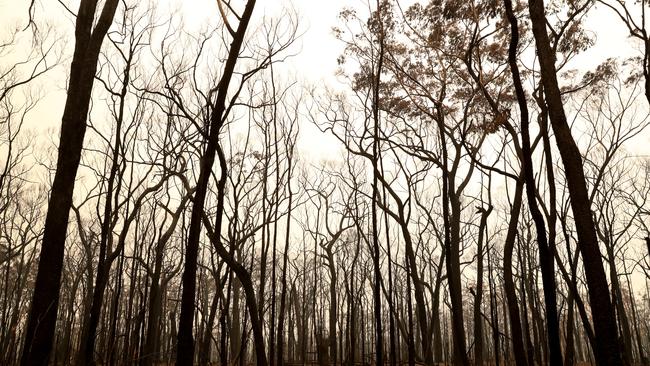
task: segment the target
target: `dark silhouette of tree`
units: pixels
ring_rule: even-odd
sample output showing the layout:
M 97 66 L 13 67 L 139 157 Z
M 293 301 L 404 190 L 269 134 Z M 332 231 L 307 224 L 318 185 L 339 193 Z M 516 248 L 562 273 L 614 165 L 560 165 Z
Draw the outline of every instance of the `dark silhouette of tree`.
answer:
M 223 212 L 224 192 L 227 173 L 225 157 L 218 141 L 221 128 L 228 115 L 227 95 L 247 29 L 255 6 L 256 0 L 248 0 L 241 15 L 235 14 L 239 22 L 235 31 L 229 29 L 233 38 L 219 83 L 211 92 L 209 98 L 214 94 L 214 101 L 208 100 L 209 116 L 205 130 L 201 132 L 205 137 L 207 143 L 200 161 L 200 171 L 194 195 L 188 236 L 185 254 L 185 261 L 183 273 L 183 290 L 178 331 L 177 356 L 176 365 L 192 365 L 194 358 L 194 345 L 193 330 L 196 284 L 196 272 L 202 217 L 204 213 L 204 204 L 215 156 L 218 152 L 221 171 L 221 177 L 218 182 L 217 215 L 216 234 L 219 239 Z M 258 361 L 262 365 L 266 365 L 266 357 L 262 351 L 261 356 L 258 352 Z M 224 14 L 223 20 L 228 25 L 228 18 Z
M 519 43 L 519 36 L 518 23 L 510 0 L 504 0 L 507 15 L 511 30 L 511 37 L 508 55 L 508 61 L 512 74 L 513 82 L 521 116 L 521 141 L 522 149 L 521 153 L 523 174 L 525 185 L 528 206 L 535 225 L 535 229 L 537 236 L 544 291 L 547 335 L 550 355 L 549 362 L 558 365 L 562 364 L 562 351 L 560 343 L 559 317 L 557 310 L 556 289 L 553 253 L 556 249 L 549 245 L 544 217 L 537 204 L 536 185 L 533 169 L 533 163 L 529 127 L 529 115 L 527 102 L 521 79 L 519 68 L 517 62 L 517 55 Z
M 568 124 L 558 84 L 555 66 L 555 53 L 551 47 L 546 27 L 546 18 L 544 6 L 544 2 L 540 0 L 533 0 L 528 3 L 535 42 L 540 65 L 541 77 L 548 112 L 565 170 L 566 179 L 570 194 L 571 205 L 574 215 L 580 250 L 583 260 L 594 321 L 594 326 L 597 348 L 595 352 L 598 365 L 617 365 L 622 363 L 618 339 L 611 340 L 611 334 L 616 334 L 617 325 L 614 309 L 610 300 L 607 282 L 598 245 L 598 240 L 587 191 L 581 155 Z
M 59 295 L 69 211 L 72 203 L 72 197 L 86 129 L 86 122 L 101 45 L 110 27 L 119 2 L 115 0 L 108 0 L 98 13 L 98 2 L 93 0 L 82 0 L 76 16 L 75 37 L 75 48 L 70 70 L 67 95 L 61 127 L 56 171 L 53 179 L 44 230 L 38 269 L 23 348 L 21 361 L 21 365 L 47 365 L 53 341 L 59 302 Z

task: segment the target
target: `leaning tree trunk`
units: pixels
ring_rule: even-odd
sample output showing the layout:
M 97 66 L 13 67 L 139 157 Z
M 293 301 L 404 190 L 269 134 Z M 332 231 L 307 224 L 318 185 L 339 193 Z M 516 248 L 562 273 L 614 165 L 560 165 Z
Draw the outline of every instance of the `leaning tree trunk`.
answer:
M 580 250 L 583 260 L 593 318 L 597 347 L 594 351 L 597 365 L 621 365 L 622 361 L 619 341 L 611 336 L 617 333 L 617 326 L 612 303 L 609 296 L 608 285 L 603 265 L 589 200 L 580 152 L 569 127 L 563 106 L 555 68 L 555 54 L 551 47 L 546 27 L 547 22 L 543 0 L 529 0 L 530 16 L 535 40 L 545 94 L 551 123 L 564 167 Z
M 182 277 L 182 288 L 181 307 L 178 332 L 177 355 L 176 364 L 179 366 L 192 365 L 194 354 L 193 324 L 194 317 L 196 282 L 197 261 L 202 217 L 204 213 L 204 204 L 214 161 L 218 146 L 219 133 L 223 124 L 223 119 L 226 112 L 226 99 L 228 90 L 243 43 L 245 34 L 254 8 L 256 0 L 248 0 L 233 38 L 221 78 L 216 90 L 217 94 L 215 103 L 211 105 L 211 110 L 208 139 L 204 154 L 200 160 L 200 170 L 192 209 L 185 255 L 184 271 Z M 220 231 L 220 226 L 215 229 Z M 220 190 L 219 194 L 224 194 Z
M 210 233 L 210 239 L 217 253 L 237 276 L 244 290 L 245 300 L 248 309 L 252 327 L 256 362 L 258 366 L 267 366 L 267 361 L 263 336 L 263 323 L 258 314 L 260 314 L 254 290 L 251 274 L 243 265 L 236 260 L 232 253 L 226 249 L 221 241 L 220 230 L 224 214 L 225 188 L 228 174 L 226 158 L 221 146 L 217 145 L 216 149 L 219 159 L 221 174 L 217 186 L 217 202 L 216 219 L 214 228 Z
M 517 100 L 519 106 L 521 119 L 522 153 L 522 163 L 528 206 L 535 225 L 542 276 L 546 315 L 546 328 L 549 345 L 550 363 L 554 365 L 562 365 L 562 358 L 560 342 L 559 319 L 557 311 L 556 286 L 555 279 L 553 250 L 550 246 L 546 234 L 546 227 L 544 218 L 537 204 L 536 197 L 536 185 L 534 176 L 529 128 L 529 117 L 526 99 L 517 62 L 517 54 L 519 39 L 518 22 L 512 8 L 512 0 L 504 0 L 507 15 L 511 28 L 511 36 L 508 55 L 508 60 L 510 67 Z
M 526 360 L 526 353 L 524 348 L 522 331 L 518 304 L 512 270 L 512 262 L 513 252 L 521 207 L 523 192 L 523 181 L 520 177 L 516 184 L 516 188 L 510 216 L 510 220 L 504 246 L 504 256 L 503 261 L 504 275 L 504 288 L 506 295 L 508 314 L 510 318 L 511 335 L 516 366 L 524 366 L 528 364 Z
M 75 26 L 75 48 L 70 70 L 68 90 L 62 121 L 56 171 L 53 181 L 44 228 L 42 245 L 31 307 L 26 330 L 21 362 L 22 365 L 46 365 L 52 347 L 58 307 L 61 277 L 69 212 L 71 206 L 76 174 L 80 160 L 86 128 L 86 122 L 99 53 L 105 36 L 112 22 L 119 0 L 106 0 L 96 23 L 97 0 L 81 0 Z

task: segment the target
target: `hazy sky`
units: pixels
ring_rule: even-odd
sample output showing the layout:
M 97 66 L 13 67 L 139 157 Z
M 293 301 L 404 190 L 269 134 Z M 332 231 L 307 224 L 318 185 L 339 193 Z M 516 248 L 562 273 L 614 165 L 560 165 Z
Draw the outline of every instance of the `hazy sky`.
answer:
M 334 86 L 338 84 L 335 75 L 337 64 L 336 60 L 342 51 L 342 44 L 333 37 L 332 27 L 340 24 L 338 13 L 345 7 L 354 7 L 362 12 L 368 8 L 367 2 L 362 0 L 331 0 L 323 1 L 301 0 L 259 0 L 255 9 L 253 22 L 259 23 L 263 16 L 272 17 L 280 13 L 282 8 L 294 8 L 298 14 L 302 36 L 298 41 L 293 50 L 298 55 L 288 60 L 287 69 L 293 70 L 294 76 L 300 80 L 309 84 Z M 607 58 L 628 55 L 636 52 L 635 47 L 628 38 L 625 30 L 611 12 L 603 8 L 591 10 L 586 26 L 596 34 L 598 44 L 574 59 L 569 67 L 586 70 L 594 67 Z M 38 122 L 30 124 L 38 128 L 56 127 L 59 123 L 65 96 L 65 76 L 69 67 L 68 58 L 56 71 L 49 75 L 42 89 L 44 98 L 33 118 Z M 173 15 L 184 18 L 189 28 L 217 22 L 219 18 L 215 0 L 189 0 L 182 2 L 174 0 L 158 1 L 161 14 L 167 8 L 181 8 L 180 14 Z M 66 50 L 71 51 L 73 44 L 72 33 L 74 26 L 72 17 L 66 13 L 61 5 L 55 0 L 42 0 L 37 10 L 37 17 L 48 18 L 67 41 Z M 4 39 L 7 30 L 25 22 L 28 1 L 20 1 L 0 0 L 0 39 Z M 310 140 L 310 147 L 317 150 L 326 151 L 331 150 L 331 140 L 327 138 L 318 138 Z M 75 11 L 78 5 L 77 1 L 61 0 Z
M 259 0 L 253 15 L 259 21 L 260 17 L 277 15 L 282 8 L 294 8 L 300 16 L 300 28 L 304 32 L 295 49 L 301 51 L 291 62 L 295 69 L 297 75 L 314 81 L 331 80 L 336 69 L 336 59 L 342 49 L 341 44 L 334 37 L 331 31 L 332 27 L 340 24 L 338 14 L 345 6 L 363 10 L 369 8 L 365 0 L 332 0 L 322 1 L 300 0 Z M 596 46 L 577 57 L 575 63 L 584 67 L 593 67 L 606 57 L 621 56 L 621 51 L 628 52 L 632 51 L 625 30 L 611 12 L 603 8 L 598 8 L 590 12 L 587 28 L 597 33 L 598 42 Z M 188 27 L 200 25 L 219 18 L 215 0 L 186 0 L 177 6 L 183 11 L 177 16 L 185 18 Z M 28 1 L 0 0 L 0 40 L 6 33 L 7 29 L 11 29 L 15 23 L 24 23 Z M 37 16 L 45 16 L 59 27 L 65 27 L 61 31 L 71 32 L 74 25 L 70 16 L 66 14 L 62 6 L 56 0 L 42 0 L 37 10 Z M 176 0 L 157 1 L 162 9 L 173 4 L 179 4 Z M 77 1 L 61 0 L 72 9 L 77 10 Z
M 297 55 L 286 61 L 288 69 L 293 70 L 294 77 L 309 84 L 336 84 L 334 76 L 337 65 L 336 60 L 342 50 L 342 45 L 332 36 L 332 27 L 338 24 L 338 13 L 346 6 L 356 5 L 363 8 L 364 3 L 360 1 L 331 0 L 325 1 L 313 1 L 259 0 L 254 11 L 253 24 L 259 24 L 263 16 L 272 17 L 277 16 L 283 8 L 295 9 L 299 17 L 299 29 L 302 35 L 291 50 Z M 47 75 L 47 82 L 41 78 L 43 98 L 27 125 L 34 129 L 55 128 L 59 125 L 65 99 L 66 74 L 69 68 L 69 57 L 56 71 Z M 207 24 L 215 24 L 220 20 L 215 0 L 190 0 L 182 2 L 174 0 L 157 1 L 162 16 L 166 16 L 165 9 L 181 9 L 179 13 L 173 15 L 178 21 L 182 16 L 188 29 L 199 28 Z M 71 53 L 74 40 L 73 36 L 74 24 L 72 18 L 56 0 L 42 0 L 36 10 L 36 16 L 40 19 L 46 18 L 66 40 L 66 52 Z M 8 32 L 18 26 L 25 26 L 28 1 L 18 1 L 0 0 L 0 40 L 4 39 Z M 313 146 L 319 150 L 329 150 L 331 141 L 326 139 L 316 139 Z M 61 0 L 75 12 L 78 6 L 78 1 Z
M 363 0 L 332 0 L 322 1 L 300 0 L 259 0 L 253 16 L 258 19 L 266 15 L 271 16 L 278 14 L 280 8 L 294 8 L 299 15 L 301 28 L 303 34 L 298 43 L 300 52 L 291 62 L 295 67 L 296 74 L 317 82 L 322 79 L 331 80 L 336 69 L 336 58 L 341 52 L 341 44 L 334 37 L 331 31 L 332 27 L 340 24 L 337 14 L 345 7 L 351 7 L 362 10 L 367 8 L 367 2 Z M 628 52 L 632 51 L 625 30 L 611 12 L 603 8 L 598 8 L 590 12 L 587 28 L 597 33 L 598 44 L 578 57 L 575 63 L 585 67 L 593 67 L 606 57 L 621 56 L 621 51 Z M 203 24 L 219 17 L 215 0 L 188 0 L 181 3 L 182 14 L 177 15 L 185 18 L 189 27 Z M 6 34 L 6 30 L 18 22 L 24 23 L 28 1 L 0 0 L 0 40 Z M 42 0 L 37 12 L 37 16 L 46 16 L 60 27 L 69 28 L 65 31 L 71 32 L 74 26 L 71 17 L 65 13 L 62 6 L 56 0 Z M 174 0 L 159 1 L 161 8 L 178 3 Z M 78 1 L 61 0 L 76 11 Z

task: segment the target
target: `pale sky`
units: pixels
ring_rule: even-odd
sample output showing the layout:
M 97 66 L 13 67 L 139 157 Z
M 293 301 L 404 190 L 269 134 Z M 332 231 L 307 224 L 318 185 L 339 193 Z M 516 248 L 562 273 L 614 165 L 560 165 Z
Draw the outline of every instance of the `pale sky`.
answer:
M 296 74 L 315 82 L 323 80 L 332 81 L 336 67 L 336 58 L 342 51 L 341 43 L 334 38 L 331 30 L 333 26 L 340 25 L 338 14 L 345 6 L 362 10 L 367 9 L 367 2 L 363 0 L 332 0 L 322 1 L 300 0 L 259 0 L 253 15 L 259 21 L 262 16 L 274 16 L 283 8 L 294 8 L 300 16 L 300 26 L 303 34 L 297 45 L 298 54 L 291 62 L 295 68 Z M 622 52 L 634 52 L 633 46 L 627 38 L 627 33 L 610 11 L 601 7 L 590 12 L 586 27 L 596 33 L 598 41 L 594 47 L 577 57 L 575 62 L 587 68 L 592 67 L 607 57 L 621 56 Z M 189 0 L 180 4 L 183 14 L 177 14 L 185 18 L 187 26 L 199 25 L 210 22 L 210 18 L 219 19 L 215 0 Z M 6 34 L 7 28 L 12 28 L 15 23 L 24 24 L 28 1 L 19 2 L 8 0 L 0 0 L 0 39 Z M 37 10 L 37 16 L 45 16 L 59 27 L 61 32 L 71 32 L 74 25 L 60 4 L 54 0 L 42 0 L 41 6 Z M 159 7 L 163 8 L 178 3 L 174 0 L 159 1 Z M 76 10 L 76 1 L 64 1 L 72 10 Z
M 345 7 L 357 8 L 363 14 L 368 8 L 366 0 L 331 0 L 323 1 L 301 0 L 259 0 L 254 11 L 253 24 L 258 24 L 263 16 L 272 17 L 280 12 L 282 8 L 294 8 L 299 15 L 302 36 L 291 51 L 297 55 L 288 60 L 286 69 L 294 72 L 291 76 L 308 85 L 339 87 L 340 84 L 335 75 L 337 67 L 337 58 L 342 52 L 342 44 L 333 36 L 332 27 L 339 25 L 338 13 Z M 569 67 L 585 70 L 593 68 L 607 58 L 630 55 L 639 52 L 616 17 L 607 9 L 601 7 L 591 11 L 586 26 L 597 35 L 597 42 L 595 46 L 575 58 Z M 69 57 L 56 70 L 43 80 L 41 90 L 44 97 L 29 124 L 35 129 L 55 128 L 59 125 L 65 96 L 65 76 L 69 66 Z M 219 17 L 215 0 L 190 0 L 182 2 L 175 0 L 167 0 L 157 2 L 161 14 L 168 8 L 182 8 L 182 13 L 177 15 L 185 20 L 187 26 L 197 28 L 207 23 L 215 24 Z M 74 25 L 71 17 L 56 0 L 42 0 L 37 10 L 37 17 L 47 18 L 68 43 L 65 48 L 69 53 L 72 48 L 74 40 L 72 36 Z M 0 39 L 4 39 L 7 30 L 25 22 L 28 1 L 19 2 L 7 0 L 0 0 Z M 312 136 L 319 131 L 314 129 L 306 135 L 311 136 L 308 143 L 310 149 L 323 152 L 331 152 L 333 140 L 326 136 Z M 77 9 L 77 1 L 62 0 L 73 11 Z
M 338 14 L 344 7 L 356 5 L 363 9 L 365 2 L 358 0 L 349 1 L 341 0 L 315 1 L 259 0 L 255 6 L 253 24 L 259 24 L 264 16 L 270 17 L 277 16 L 284 8 L 295 9 L 299 17 L 299 29 L 302 35 L 291 49 L 291 53 L 296 55 L 286 61 L 286 70 L 292 70 L 291 78 L 295 78 L 303 83 L 312 85 L 337 84 L 334 76 L 337 66 L 337 58 L 342 51 L 342 44 L 333 37 L 332 27 L 339 24 Z M 59 126 L 65 100 L 66 73 L 69 68 L 69 57 L 53 72 L 41 79 L 43 98 L 27 124 L 31 128 L 35 130 L 53 129 Z M 165 9 L 181 9 L 181 13 L 173 15 L 183 19 L 188 30 L 197 29 L 206 24 L 215 24 L 220 19 L 215 0 L 190 0 L 182 2 L 174 0 L 158 1 L 159 14 L 166 16 Z M 74 40 L 72 33 L 74 29 L 73 19 L 56 0 L 42 0 L 36 11 L 36 16 L 47 19 L 67 40 L 66 52 L 71 53 Z M 18 26 L 25 26 L 28 1 L 20 2 L 5 0 L 0 0 L 0 40 L 4 39 L 8 31 Z M 328 136 L 321 136 L 308 144 L 319 154 L 332 151 L 334 141 Z M 76 11 L 79 1 L 62 0 L 71 10 Z M 308 127 L 310 136 L 320 131 Z

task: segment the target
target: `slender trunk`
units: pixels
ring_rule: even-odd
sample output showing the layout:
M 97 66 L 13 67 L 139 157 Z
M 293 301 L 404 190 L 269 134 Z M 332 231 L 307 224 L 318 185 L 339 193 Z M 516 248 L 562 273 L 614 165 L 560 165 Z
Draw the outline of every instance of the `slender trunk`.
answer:
M 100 250 L 96 278 L 90 315 L 87 321 L 80 351 L 80 364 L 94 364 L 94 353 L 97 329 L 102 310 L 105 288 L 108 282 L 112 261 L 106 259 L 112 243 L 112 227 L 114 222 L 113 201 L 120 188 L 117 174 L 120 166 L 119 155 L 122 150 L 122 125 L 124 117 L 125 99 L 127 93 L 130 80 L 131 62 L 133 53 L 130 53 L 125 65 L 121 91 L 119 95 L 119 108 L 116 121 L 115 132 L 115 143 L 112 147 L 113 151 L 110 162 L 110 169 L 109 176 L 107 180 L 107 187 L 100 236 Z M 119 185 L 115 187 L 116 182 Z
M 439 274 L 437 279 L 436 288 L 434 291 L 433 305 L 432 307 L 433 315 L 432 319 L 433 325 L 433 332 L 434 336 L 433 343 L 434 360 L 439 363 L 443 361 L 443 341 L 441 325 L 440 310 L 440 289 L 442 285 L 442 277 L 440 274 L 442 271 L 442 260 L 444 260 L 445 256 L 441 254 L 441 261 L 438 270 Z
M 491 324 L 493 340 L 493 348 L 495 364 L 496 366 L 500 366 L 500 344 L 499 339 L 500 335 L 499 326 L 499 320 L 497 312 L 496 286 L 494 282 L 492 268 L 493 268 L 490 254 L 491 252 L 488 247 L 487 253 L 488 269 L 488 276 L 490 292 L 490 310 Z
M 643 342 L 640 334 L 636 306 L 636 302 L 633 290 L 631 286 L 630 272 L 628 270 L 624 260 L 623 262 L 623 269 L 626 274 L 627 286 L 628 293 L 630 294 L 630 305 L 632 313 L 633 326 L 639 355 L 639 359 L 642 365 L 647 365 L 650 363 L 646 356 L 644 352 L 643 346 Z M 632 340 L 629 341 L 632 342 Z
M 442 105 L 437 105 L 437 120 L 442 157 L 442 186 L 444 234 L 444 251 L 446 258 L 447 278 L 451 302 L 452 320 L 452 331 L 454 350 L 454 362 L 464 366 L 469 366 L 469 361 L 466 350 L 464 325 L 463 320 L 462 287 L 460 276 L 460 242 L 459 237 L 460 203 L 459 198 L 455 191 L 454 185 L 455 177 L 450 173 L 448 165 L 448 156 L 446 140 L 446 130 L 444 124 L 444 115 L 442 111 Z M 429 355 L 431 348 L 427 339 L 423 339 L 426 354 L 427 364 L 432 364 L 432 355 Z M 416 290 L 416 303 L 419 308 L 418 289 L 418 280 L 414 277 L 414 283 Z M 419 316 L 425 315 L 423 311 Z
M 613 244 L 607 239 L 605 242 L 605 249 L 609 265 L 610 279 L 611 283 L 612 301 L 615 307 L 618 316 L 621 336 L 623 340 L 623 356 L 626 364 L 630 364 L 633 360 L 632 351 L 632 336 L 628 320 L 627 312 L 624 305 L 624 301 L 620 283 L 618 276 L 619 276 L 616 266 Z M 606 234 L 608 238 L 610 236 Z
M 329 355 L 331 361 L 336 362 L 337 356 L 337 335 L 336 337 L 337 309 L 338 304 L 337 295 L 337 276 L 333 253 L 327 249 L 326 254 L 331 280 L 329 290 L 330 301 L 329 314 L 329 332 L 328 336 L 329 346 Z
M 574 326 L 574 299 L 571 292 L 569 291 L 567 302 L 567 309 L 566 328 L 565 335 L 566 339 L 564 365 L 566 366 L 570 366 L 574 365 L 576 361 L 575 357 Z
M 159 356 L 156 353 L 156 346 L 158 343 L 160 338 L 159 329 L 159 321 L 161 316 L 162 298 L 160 288 L 160 274 L 162 263 L 162 253 L 156 253 L 154 273 L 151 279 L 151 284 L 149 290 L 149 295 L 147 329 L 144 350 L 141 360 L 141 366 L 152 366 Z
M 161 279 L 162 264 L 165 246 L 172 236 L 174 232 L 179 220 L 184 212 L 185 206 L 190 197 L 191 192 L 188 192 L 181 201 L 176 211 L 173 215 L 171 223 L 165 232 L 161 235 L 156 244 L 154 251 L 154 269 L 151 275 L 151 284 L 149 287 L 149 300 L 147 312 L 147 327 L 143 354 L 140 360 L 141 366 L 151 366 L 158 359 L 157 349 L 159 349 L 160 335 L 160 329 L 159 325 L 162 312 L 162 296 L 160 283 Z
M 409 273 L 412 269 L 407 265 L 405 266 L 407 273 L 406 272 L 407 292 L 406 294 L 407 298 L 407 306 L 408 328 L 407 346 L 408 354 L 408 366 L 415 366 L 415 349 L 414 332 L 413 315 L 411 295 L 412 290 L 411 281 L 411 277 Z
M 110 315 L 110 321 L 108 341 L 107 348 L 106 346 L 108 364 L 112 365 L 115 364 L 115 358 L 118 353 L 116 347 L 116 336 L 119 316 L 120 302 L 123 284 L 122 272 L 124 267 L 124 248 L 122 247 L 116 275 L 116 279 L 115 290 Z M 136 248 L 135 255 L 138 255 Z
M 450 239 L 447 256 L 447 262 L 448 280 L 450 288 L 450 294 L 452 317 L 452 331 L 454 350 L 454 363 L 462 365 L 469 365 L 469 360 L 467 355 L 464 324 L 464 316 L 462 296 L 462 290 L 460 256 L 461 245 L 460 232 L 461 206 L 460 197 L 455 191 L 452 177 L 449 182 L 448 193 L 449 191 L 449 202 L 451 210 L 450 223 Z
M 212 168 L 219 143 L 219 133 L 225 118 L 227 93 L 243 43 L 245 34 L 254 8 L 256 0 L 248 0 L 233 38 L 221 78 L 217 87 L 216 101 L 211 107 L 207 145 L 204 154 L 200 160 L 200 170 L 191 215 L 185 253 L 185 260 L 182 278 L 182 286 L 181 309 L 179 318 L 176 366 L 192 365 L 194 357 L 194 348 L 193 329 L 196 283 L 197 260 L 204 204 Z M 218 193 L 223 201 L 226 170 L 221 171 L 224 183 Z M 215 229 L 219 238 L 221 228 L 219 224 Z M 222 218 L 216 217 L 220 224 Z M 224 215 L 222 209 L 220 215 Z
M 537 50 L 544 89 L 550 118 L 565 171 L 580 249 L 583 260 L 592 311 L 597 347 L 595 351 L 597 365 L 621 365 L 622 361 L 619 341 L 610 337 L 617 332 L 616 320 L 614 316 L 614 310 L 609 295 L 607 280 L 601 258 L 595 226 L 591 210 L 580 152 L 572 135 L 566 117 L 558 84 L 555 66 L 555 54 L 551 48 L 546 26 L 547 22 L 543 0 L 529 0 L 530 17 Z
M 645 27 L 645 17 L 644 15 L 643 24 L 643 34 L 645 38 L 643 45 L 643 76 L 645 79 L 645 97 L 650 104 L 650 37 L 647 35 Z M 642 3 L 642 7 L 646 4 Z M 650 246 L 648 250 L 650 253 Z
M 513 266 L 512 261 L 513 251 L 517 233 L 517 228 L 521 209 L 524 180 L 520 178 L 516 183 L 514 198 L 511 210 L 507 235 L 504 246 L 503 270 L 504 280 L 504 288 L 506 295 L 507 308 L 510 319 L 511 336 L 516 366 L 522 366 L 528 365 L 525 352 L 518 303 L 513 275 Z
M 233 276 L 232 305 L 231 315 L 232 313 L 231 325 L 229 334 L 230 338 L 230 359 L 234 361 L 242 352 L 242 346 L 241 337 L 242 337 L 240 313 L 240 290 L 241 286 L 239 281 L 240 280 Z
M 566 217 L 561 217 L 560 222 L 565 240 L 566 250 L 569 258 L 573 258 L 569 264 L 571 271 L 570 278 L 568 273 L 561 267 L 562 271 L 561 271 L 567 285 L 573 296 L 586 334 L 592 349 L 596 349 L 595 337 L 592 330 L 589 316 L 586 311 L 585 306 L 582 300 L 576 284 L 577 282 L 577 268 L 579 257 L 579 252 L 573 253 L 570 246 L 570 237 L 567 226 Z
M 287 286 L 287 273 L 288 255 L 290 240 L 290 233 L 292 216 L 293 200 L 293 194 L 291 186 L 291 176 L 292 162 L 293 148 L 291 148 L 288 158 L 287 176 L 288 202 L 287 221 L 285 235 L 285 243 L 283 252 L 281 286 L 280 304 L 278 316 L 277 343 L 277 366 L 283 366 L 284 358 L 284 326 Z M 291 332 L 293 332 L 293 328 L 289 327 Z
M 486 209 L 480 207 L 481 217 L 479 227 L 479 232 L 477 254 L 477 275 L 476 292 L 474 298 L 474 315 L 474 353 L 475 365 L 483 365 L 483 324 L 481 307 L 483 292 L 483 250 L 484 252 L 483 243 L 487 226 L 487 219 L 492 210 L 492 206 L 490 206 Z
M 549 343 L 550 363 L 554 365 L 562 365 L 559 325 L 559 319 L 557 311 L 556 286 L 555 280 L 553 248 L 549 248 L 546 232 L 545 220 L 537 204 L 535 194 L 536 186 L 532 164 L 532 154 L 529 130 L 529 117 L 527 103 L 517 63 L 517 55 L 519 40 L 518 22 L 512 8 L 512 0 L 504 0 L 507 15 L 511 28 L 511 35 L 508 58 L 521 116 L 522 161 L 528 206 L 535 225 L 536 230 L 543 284 L 544 297 L 545 301 L 547 338 Z
M 202 333 L 200 331 L 199 334 L 202 334 L 201 347 L 199 358 L 199 365 L 204 366 L 209 364 L 210 360 L 210 352 L 212 340 L 212 331 L 216 317 L 217 309 L 220 302 L 219 297 L 216 293 L 211 302 L 205 327 Z M 220 318 L 225 316 L 226 312 L 224 310 L 226 305 L 222 304 L 222 309 L 221 313 Z M 217 283 L 218 286 L 217 291 L 220 291 L 222 286 Z M 223 365 L 227 363 L 222 362 Z
M 389 238 L 389 231 L 385 229 L 387 253 L 388 267 L 388 294 L 387 298 L 389 306 L 389 353 L 390 351 L 389 360 L 390 366 L 397 366 L 396 350 L 395 319 L 394 303 L 393 280 L 392 258 L 391 253 L 391 246 Z M 389 226 L 388 215 L 384 212 L 384 224 L 387 229 Z M 382 196 L 384 199 L 384 205 L 386 205 L 386 197 L 385 188 Z M 383 162 L 380 157 L 380 168 L 383 173 Z
M 534 307 L 532 305 L 532 296 L 528 288 L 528 282 L 523 277 L 520 283 L 521 301 L 523 313 L 523 320 L 522 329 L 524 337 L 527 360 L 534 360 L 539 343 L 537 337 L 536 327 L 531 327 L 531 321 L 535 323 L 535 315 L 533 311 Z M 524 258 L 522 254 L 521 245 L 519 245 L 517 252 L 521 276 L 528 272 Z M 531 328 L 533 328 L 535 342 L 532 341 L 531 334 Z
M 219 347 L 219 360 L 222 365 L 229 365 L 228 356 L 228 350 L 227 346 L 228 338 L 228 311 L 231 301 L 233 273 L 229 270 L 228 281 L 228 285 L 225 303 L 222 303 L 221 312 L 219 319 L 220 332 Z M 206 350 L 205 352 L 208 357 L 204 357 L 204 361 L 206 365 L 210 363 L 210 353 L 212 341 L 212 336 L 211 332 L 206 332 L 204 335 L 204 346 Z
M 372 155 L 373 175 L 371 215 L 372 215 L 372 234 L 373 253 L 372 253 L 374 281 L 373 293 L 374 305 L 375 335 L 375 346 L 376 362 L 379 366 L 384 364 L 383 337 L 383 328 L 381 312 L 381 277 L 380 258 L 377 204 L 379 199 L 378 178 L 378 163 L 380 151 L 379 141 L 380 107 L 380 86 L 384 52 L 384 44 L 381 14 L 381 6 L 377 0 L 377 7 L 376 11 L 379 18 L 380 29 L 379 34 L 379 53 L 373 77 L 373 96 L 372 100 L 373 128 L 373 138 Z
M 272 241 L 272 267 L 271 300 L 271 317 L 269 331 L 269 344 L 271 345 L 269 351 L 269 357 L 270 365 L 274 366 L 276 362 L 276 317 L 277 285 L 277 248 L 278 226 L 279 196 L 280 184 L 280 157 L 278 148 L 279 142 L 278 143 L 277 114 L 277 95 L 274 74 L 273 61 L 270 64 L 270 76 L 272 88 L 273 132 L 274 136 L 273 140 L 275 160 L 275 187 L 273 193 L 273 198 L 276 203 L 276 207 L 274 211 L 273 236 Z
M 228 174 L 226 158 L 221 146 L 217 145 L 216 150 L 219 160 L 221 171 L 221 176 L 217 185 L 217 204 L 216 221 L 212 232 L 210 238 L 213 245 L 218 254 L 228 266 L 237 276 L 243 288 L 247 307 L 248 309 L 252 327 L 256 361 L 258 366 L 267 366 L 267 361 L 262 330 L 263 326 L 262 322 L 258 314 L 260 314 L 253 284 L 250 273 L 247 269 L 234 258 L 233 254 L 226 249 L 221 241 L 220 230 L 223 218 L 224 208 L 226 179 Z

